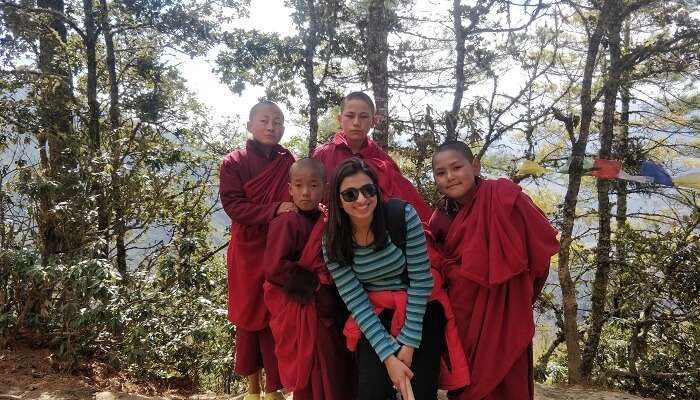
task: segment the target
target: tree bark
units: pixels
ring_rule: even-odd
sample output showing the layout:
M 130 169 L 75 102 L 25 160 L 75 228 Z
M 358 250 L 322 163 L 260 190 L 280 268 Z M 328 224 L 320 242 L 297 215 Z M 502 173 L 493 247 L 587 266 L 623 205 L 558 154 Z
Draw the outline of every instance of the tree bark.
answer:
M 446 141 L 452 141 L 457 140 L 457 127 L 459 120 L 459 114 L 465 88 L 465 75 L 464 71 L 465 53 L 465 39 L 464 30 L 462 25 L 461 8 L 461 0 L 453 0 L 453 27 L 455 34 L 456 42 L 455 47 L 456 53 L 455 76 L 455 91 L 453 99 L 452 109 L 447 113 L 446 120 Z
M 568 174 L 568 184 L 564 202 L 561 232 L 561 249 L 559 255 L 558 275 L 562 293 L 564 321 L 564 331 L 566 339 L 568 379 L 569 383 L 578 384 L 583 382 L 581 372 L 581 350 L 579 344 L 579 337 L 577 317 L 578 309 L 576 288 L 570 272 L 570 251 L 573 240 L 572 234 L 576 215 L 576 208 L 581 181 L 583 162 L 588 141 L 595 104 L 592 94 L 592 85 L 600 44 L 603 34 L 605 24 L 604 17 L 609 2 L 607 0 L 599 14 L 595 26 L 588 39 L 586 60 L 582 82 L 580 99 L 581 109 L 580 125 L 578 139 L 573 138 L 571 157 Z
M 609 196 L 611 184 L 609 180 L 600 178 L 596 180 L 598 200 L 599 221 L 598 244 L 596 248 L 596 270 L 591 293 L 591 308 L 587 338 L 582 356 L 581 370 L 583 379 L 590 380 L 603 326 L 606 320 L 606 309 L 607 295 L 611 265 L 611 204 Z M 621 29 L 624 17 L 622 13 L 624 5 L 621 0 L 611 0 L 607 13 L 607 31 L 609 55 L 609 65 L 604 90 L 604 105 L 600 135 L 600 142 L 599 159 L 610 159 L 612 155 L 612 149 L 614 134 L 614 122 L 617 96 L 622 69 L 620 64 L 621 56 Z
M 89 151 L 92 158 L 92 166 L 95 170 L 93 176 L 98 180 L 92 183 L 92 192 L 96 199 L 98 236 L 109 237 L 109 217 L 104 187 L 99 178 L 103 165 L 101 161 L 95 162 L 95 158 L 101 160 L 101 148 L 99 104 L 97 100 L 97 66 L 96 43 L 97 35 L 93 0 L 83 0 L 84 21 L 85 29 L 84 45 L 86 51 L 87 81 L 88 119 Z M 98 255 L 104 258 L 108 257 L 108 240 L 102 245 L 98 247 Z
M 88 112 L 89 116 L 88 123 L 88 129 L 90 149 L 93 156 L 98 155 L 100 147 L 99 116 L 99 104 L 97 100 L 97 72 L 96 49 L 96 29 L 94 17 L 94 10 L 92 0 L 83 0 L 83 4 L 85 31 L 86 36 L 84 39 L 87 60 L 87 88 Z
M 629 110 L 631 98 L 628 86 L 629 84 L 629 74 L 624 73 L 620 84 L 620 100 L 621 106 L 619 135 L 616 142 L 614 152 L 615 158 L 622 161 L 623 167 L 631 167 L 636 160 L 628 154 L 629 122 Z M 624 268 L 627 260 L 627 252 L 626 241 L 623 235 L 626 226 L 627 216 L 627 182 L 623 180 L 617 180 L 616 185 L 617 192 L 616 199 L 616 226 L 615 249 L 615 267 L 619 269 Z M 620 311 L 619 306 L 622 301 L 620 294 L 616 292 L 613 297 L 613 317 L 620 317 Z M 629 21 L 625 23 L 624 42 L 624 48 L 628 52 L 630 43 L 630 30 Z
M 318 97 L 319 91 L 319 87 L 315 81 L 314 68 L 314 64 L 316 49 L 319 44 L 319 25 L 320 23 L 318 14 L 317 5 L 313 0 L 308 0 L 306 5 L 309 18 L 309 27 L 303 39 L 305 56 L 303 61 L 304 77 L 304 81 L 309 99 L 308 113 L 309 121 L 309 155 L 312 154 L 317 145 L 318 139 L 318 117 L 319 101 Z
M 389 22 L 387 16 L 388 12 L 385 0 L 371 0 L 369 4 L 367 34 L 367 64 L 369 79 L 371 83 L 375 101 L 377 122 L 374 129 L 373 138 L 381 148 L 387 151 L 389 144 L 389 109 L 388 102 L 389 98 L 388 87 L 389 83 L 388 68 L 388 32 Z
M 115 145 L 112 150 L 111 187 L 111 206 L 114 216 L 114 228 L 117 269 L 124 279 L 128 279 L 128 274 L 126 262 L 126 250 L 125 239 L 126 229 L 124 217 L 124 209 L 121 198 L 121 181 L 118 172 L 120 167 L 121 154 L 119 145 Z M 116 59 L 113 36 L 109 19 L 109 8 L 106 0 L 100 0 L 101 13 L 100 24 L 105 41 L 106 63 L 109 81 L 110 104 L 109 113 L 110 126 L 114 143 L 118 137 L 118 130 L 121 125 L 121 117 L 119 99 L 119 89 L 116 68 Z M 111 235 L 106 231 L 106 242 L 110 243 Z
M 40 208 L 37 219 L 40 242 L 42 264 L 46 265 L 50 257 L 64 252 L 68 252 L 77 245 L 67 237 L 79 231 L 70 216 L 64 219 L 54 211 L 54 204 L 70 200 L 73 185 L 72 172 L 77 164 L 72 125 L 72 113 L 70 105 L 72 97 L 72 85 L 70 68 L 61 51 L 67 45 L 67 31 L 64 22 L 59 18 L 47 13 L 49 23 L 47 31 L 43 32 L 39 40 L 38 66 L 44 77 L 44 83 L 40 108 L 41 128 L 37 135 L 39 146 L 40 164 L 44 172 L 49 179 L 60 184 L 55 191 L 44 190 L 40 195 Z M 48 9 L 60 14 L 64 14 L 64 0 L 37 0 L 38 7 Z

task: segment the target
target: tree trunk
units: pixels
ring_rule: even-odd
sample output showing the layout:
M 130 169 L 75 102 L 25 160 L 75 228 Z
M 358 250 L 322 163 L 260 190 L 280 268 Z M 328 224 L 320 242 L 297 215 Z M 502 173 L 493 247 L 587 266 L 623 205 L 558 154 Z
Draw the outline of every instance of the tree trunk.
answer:
M 37 219 L 40 242 L 42 264 L 46 265 L 50 257 L 70 250 L 77 245 L 67 237 L 79 231 L 71 216 L 63 218 L 54 211 L 54 204 L 70 200 L 74 182 L 71 177 L 77 163 L 72 126 L 72 113 L 70 105 L 72 93 L 71 70 L 61 52 L 67 42 L 67 29 L 61 19 L 48 14 L 49 25 L 47 31 L 43 32 L 39 40 L 39 53 L 38 66 L 44 77 L 40 113 L 42 130 L 36 135 L 39 143 L 40 163 L 44 173 L 50 180 L 61 183 L 54 191 L 43 191 L 40 195 L 40 208 Z M 64 0 L 37 0 L 38 7 L 49 9 L 60 14 L 64 13 Z
M 106 60 L 110 89 L 110 100 L 109 117 L 113 143 L 118 141 L 118 130 L 121 125 L 118 82 L 116 68 L 116 60 L 113 37 L 109 20 L 109 8 L 106 0 L 100 0 L 101 13 L 100 23 L 105 42 Z M 121 185 L 119 173 L 121 154 L 118 150 L 120 146 L 115 145 L 112 154 L 111 183 L 110 188 L 111 192 L 111 205 L 114 215 L 114 225 L 117 269 L 125 280 L 129 277 L 126 264 L 125 226 L 123 205 L 121 203 Z M 108 244 L 112 236 L 107 231 L 106 239 Z
M 455 75 L 456 81 L 455 91 L 453 100 L 452 109 L 447 113 L 446 120 L 446 140 L 449 141 L 457 140 L 457 125 L 459 121 L 459 113 L 461 108 L 461 104 L 465 87 L 465 75 L 464 71 L 465 53 L 465 43 L 464 30 L 462 25 L 461 10 L 461 0 L 454 0 L 453 5 L 453 23 L 456 41 L 455 49 L 456 53 Z
M 318 11 L 314 0 L 308 0 L 307 5 L 309 16 L 309 27 L 304 37 L 305 55 L 303 62 L 305 86 L 309 97 L 308 118 L 309 116 L 309 155 L 312 154 L 317 145 L 318 139 L 318 111 L 319 107 L 318 102 L 319 87 L 315 81 L 314 70 L 314 62 L 316 50 L 318 45 L 319 23 Z
M 83 0 L 85 35 L 84 42 L 87 60 L 87 95 L 89 115 L 88 124 L 89 145 L 92 167 L 94 168 L 93 175 L 97 181 L 92 183 L 92 192 L 96 199 L 98 236 L 109 237 L 109 217 L 103 184 L 100 181 L 103 164 L 101 160 L 101 144 L 99 120 L 99 104 L 97 100 L 97 75 L 96 42 L 97 37 L 94 13 L 93 0 Z M 98 248 L 98 255 L 104 258 L 108 257 L 108 240 Z M 96 156 L 100 161 L 96 162 Z
M 622 161 L 623 168 L 631 167 L 638 162 L 628 155 L 629 117 L 630 95 L 628 86 L 629 80 L 628 74 L 623 73 L 623 77 L 620 83 L 620 101 L 621 105 L 619 134 L 614 150 L 615 158 Z M 627 208 L 627 182 L 623 180 L 617 180 L 616 185 L 617 192 L 616 199 L 616 224 L 615 247 L 615 267 L 621 269 L 625 267 L 627 256 L 627 252 L 626 241 L 623 235 L 626 226 Z M 613 297 L 613 318 L 619 318 L 621 315 L 620 305 L 622 300 L 621 296 L 617 290 Z M 630 36 L 630 32 L 629 21 L 627 21 L 625 26 L 624 41 L 624 48 L 629 50 Z
M 596 182 L 598 194 L 599 222 L 598 244 L 596 250 L 596 268 L 591 297 L 591 311 L 587 338 L 582 357 L 582 375 L 585 380 L 590 380 L 603 326 L 606 320 L 606 308 L 611 262 L 611 205 L 609 194 L 611 185 L 609 180 L 599 178 Z M 604 159 L 610 159 L 612 155 L 612 147 L 614 135 L 614 122 L 617 96 L 622 69 L 620 64 L 621 54 L 621 29 L 623 21 L 622 11 L 623 5 L 622 0 L 610 0 L 611 5 L 607 12 L 607 32 L 610 61 L 604 91 L 604 105 L 600 135 L 600 145 L 599 158 Z
M 93 156 L 99 155 L 100 145 L 99 118 L 99 104 L 97 100 L 97 72 L 96 49 L 96 28 L 94 18 L 94 10 L 92 0 L 83 0 L 85 32 L 84 44 L 86 49 L 87 64 L 87 96 L 89 113 L 88 125 L 88 129 L 90 148 Z
M 389 81 L 388 70 L 388 44 L 387 40 L 389 23 L 387 16 L 388 12 L 385 0 L 371 0 L 369 6 L 367 32 L 367 65 L 369 77 L 374 95 L 376 109 L 377 123 L 374 130 L 373 138 L 382 149 L 387 150 L 389 145 L 389 126 L 388 85 Z
M 581 181 L 583 162 L 590 132 L 590 128 L 595 106 L 591 93 L 594 73 L 601 40 L 603 35 L 604 22 L 603 18 L 605 10 L 608 6 L 606 2 L 593 30 L 588 40 L 587 54 L 582 82 L 580 99 L 581 107 L 581 115 L 578 139 L 573 141 L 571 159 L 568 174 L 568 184 L 564 202 L 561 235 L 561 249 L 559 255 L 558 275 L 562 293 L 564 321 L 564 329 L 567 351 L 568 382 L 574 384 L 582 383 L 581 368 L 581 350 L 579 344 L 579 337 L 577 317 L 578 311 L 576 288 L 570 272 L 570 250 L 573 239 L 572 235 L 576 214 L 576 208 Z

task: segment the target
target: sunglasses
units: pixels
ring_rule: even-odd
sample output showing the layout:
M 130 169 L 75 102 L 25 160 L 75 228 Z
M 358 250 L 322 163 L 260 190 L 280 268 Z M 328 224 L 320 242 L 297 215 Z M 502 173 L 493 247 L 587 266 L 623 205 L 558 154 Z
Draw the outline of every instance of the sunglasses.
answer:
M 370 183 L 358 188 L 349 188 L 339 193 L 345 202 L 355 202 L 358 198 L 360 192 L 366 198 L 376 197 L 377 193 L 377 189 L 375 185 Z

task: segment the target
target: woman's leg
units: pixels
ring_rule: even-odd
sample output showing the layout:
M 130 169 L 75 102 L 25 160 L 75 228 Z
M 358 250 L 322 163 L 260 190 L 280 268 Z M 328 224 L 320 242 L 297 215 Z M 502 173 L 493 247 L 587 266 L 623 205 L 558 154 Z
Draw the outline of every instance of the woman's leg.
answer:
M 426 311 L 423 320 L 422 337 L 420 347 L 415 351 L 411 368 L 414 373 L 414 377 L 411 382 L 416 400 L 433 400 L 437 399 L 438 380 L 440 369 L 440 360 L 446 349 L 445 336 L 445 330 L 446 320 L 443 308 L 437 301 L 433 301 L 427 304 Z
M 356 351 L 358 374 L 357 400 L 395 400 L 395 392 L 385 366 L 380 360 L 374 349 L 366 338 L 362 335 Z M 393 312 L 382 312 L 379 317 L 382 323 L 385 327 L 389 326 Z

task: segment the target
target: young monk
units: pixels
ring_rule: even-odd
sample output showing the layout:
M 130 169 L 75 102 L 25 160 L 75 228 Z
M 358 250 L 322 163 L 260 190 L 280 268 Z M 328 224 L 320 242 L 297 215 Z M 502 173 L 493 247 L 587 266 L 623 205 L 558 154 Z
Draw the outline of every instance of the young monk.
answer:
M 323 162 L 326 170 L 326 179 L 328 183 L 336 168 L 341 162 L 351 157 L 363 158 L 378 174 L 380 190 L 385 198 L 398 198 L 409 202 L 416 210 L 421 220 L 427 223 L 432 211 L 411 182 L 402 175 L 400 169 L 390 156 L 383 150 L 368 136 L 369 132 L 376 124 L 375 106 L 371 98 L 363 92 L 353 92 L 345 96 L 341 104 L 341 111 L 337 118 L 342 130 L 337 132 L 332 141 L 316 149 L 312 157 Z
M 220 198 L 225 211 L 232 221 L 231 236 L 227 256 L 228 282 L 228 318 L 236 327 L 236 348 L 234 372 L 248 377 L 248 392 L 244 400 L 260 400 L 260 369 L 265 368 L 265 400 L 284 399 L 280 390 L 282 386 L 274 353 L 274 340 L 268 325 L 269 315 L 263 300 L 264 269 L 261 260 L 264 253 L 269 222 L 276 216 L 298 210 L 290 200 L 286 177 L 294 159 L 291 153 L 278 144 L 284 132 L 284 117 L 279 107 L 271 102 L 265 101 L 257 104 L 251 108 L 247 128 L 253 138 L 248 140 L 244 149 L 234 151 L 225 157 L 220 169 Z
M 341 332 L 335 319 L 338 297 L 322 258 L 321 239 L 325 223 L 325 213 L 318 208 L 323 196 L 325 178 L 323 165 L 316 159 L 306 158 L 294 162 L 289 173 L 289 191 L 299 213 L 283 213 L 271 222 L 263 264 L 266 269 L 265 300 L 271 314 L 270 325 L 275 341 L 276 354 L 280 363 L 280 375 L 285 388 L 292 390 L 294 400 L 350 400 L 354 398 L 351 353 L 346 350 Z
M 457 141 L 445 143 L 437 148 L 432 161 L 433 173 L 438 191 L 444 195 L 443 202 L 430 219 L 430 227 L 444 256 L 443 272 L 446 277 L 449 297 L 454 311 L 460 338 L 471 369 L 471 384 L 464 390 L 450 393 L 451 398 L 466 400 L 506 400 L 533 399 L 532 340 L 534 333 L 533 304 L 543 287 L 549 271 L 550 258 L 559 251 L 557 233 L 545 216 L 519 186 L 506 179 L 490 180 L 479 177 L 480 164 L 465 144 Z

